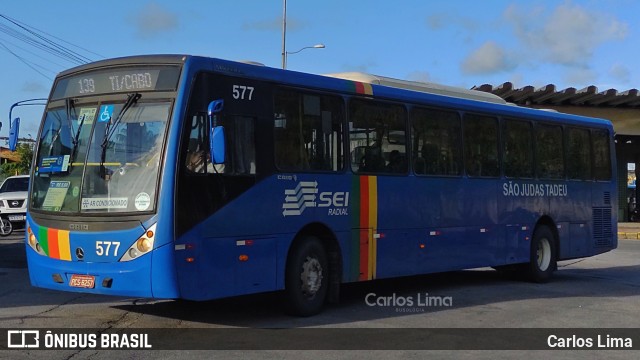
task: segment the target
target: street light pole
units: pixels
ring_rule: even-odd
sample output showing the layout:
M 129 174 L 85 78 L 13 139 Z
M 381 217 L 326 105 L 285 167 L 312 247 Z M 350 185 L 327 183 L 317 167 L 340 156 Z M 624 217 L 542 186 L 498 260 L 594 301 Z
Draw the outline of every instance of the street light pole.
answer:
M 325 44 L 318 44 L 311 46 L 304 47 L 297 51 L 293 52 L 286 52 L 286 22 L 287 14 L 286 16 L 287 1 L 283 0 L 283 9 L 282 32 L 282 69 L 286 69 L 287 65 L 287 54 L 294 54 L 299 52 L 305 49 L 314 48 L 325 48 Z
M 32 99 L 29 99 L 21 101 L 19 101 L 11 105 L 9 112 L 9 125 L 11 129 L 11 121 L 12 111 L 15 107 L 24 106 L 35 106 L 35 105 L 39 106 L 46 105 L 46 98 L 36 98 Z M 2 122 L 0 122 L 0 130 L 2 127 Z
M 325 45 L 320 43 L 312 46 L 307 46 L 300 49 L 296 51 L 290 52 L 285 52 L 285 66 L 286 64 L 286 59 L 287 55 L 294 54 L 298 53 L 306 49 L 321 49 L 325 48 Z
M 282 34 L 282 69 L 286 69 L 286 5 L 287 1 L 283 0 L 283 13 Z

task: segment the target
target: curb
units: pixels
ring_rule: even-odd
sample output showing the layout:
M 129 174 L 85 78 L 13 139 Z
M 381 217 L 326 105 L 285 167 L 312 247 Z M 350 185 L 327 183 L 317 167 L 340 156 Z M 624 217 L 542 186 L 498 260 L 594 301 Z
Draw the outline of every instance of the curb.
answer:
M 621 239 L 640 239 L 640 232 L 618 232 L 618 238 Z

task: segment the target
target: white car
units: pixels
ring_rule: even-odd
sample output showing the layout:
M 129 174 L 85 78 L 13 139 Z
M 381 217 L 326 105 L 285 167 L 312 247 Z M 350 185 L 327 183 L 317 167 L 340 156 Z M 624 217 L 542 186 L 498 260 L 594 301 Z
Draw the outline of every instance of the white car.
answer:
M 19 176 L 12 176 L 7 178 L 0 187 L 0 236 L 6 236 L 11 234 L 16 225 L 24 226 L 26 218 L 28 190 L 29 184 L 29 175 L 21 175 Z

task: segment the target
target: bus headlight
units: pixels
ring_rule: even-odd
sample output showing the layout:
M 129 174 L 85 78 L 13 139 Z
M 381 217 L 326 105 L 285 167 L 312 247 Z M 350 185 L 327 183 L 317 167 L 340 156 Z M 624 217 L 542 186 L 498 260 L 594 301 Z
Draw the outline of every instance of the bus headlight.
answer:
M 30 247 L 39 254 L 45 256 L 46 256 L 36 236 L 29 225 L 27 225 L 28 242 L 27 242 Z
M 153 248 L 155 236 L 156 224 L 152 225 L 139 239 L 127 250 L 119 261 L 124 262 L 133 260 L 151 251 Z

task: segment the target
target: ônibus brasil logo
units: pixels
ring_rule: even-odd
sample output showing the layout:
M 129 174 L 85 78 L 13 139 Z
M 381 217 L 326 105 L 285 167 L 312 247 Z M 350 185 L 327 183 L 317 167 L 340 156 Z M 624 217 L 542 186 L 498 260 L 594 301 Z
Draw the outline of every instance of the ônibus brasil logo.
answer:
M 307 208 L 324 207 L 329 208 L 327 215 L 348 215 L 349 196 L 349 192 L 318 192 L 318 181 L 300 181 L 294 189 L 285 189 L 284 193 L 285 197 L 284 202 L 282 206 L 283 210 L 283 216 L 297 216 L 302 214 Z

